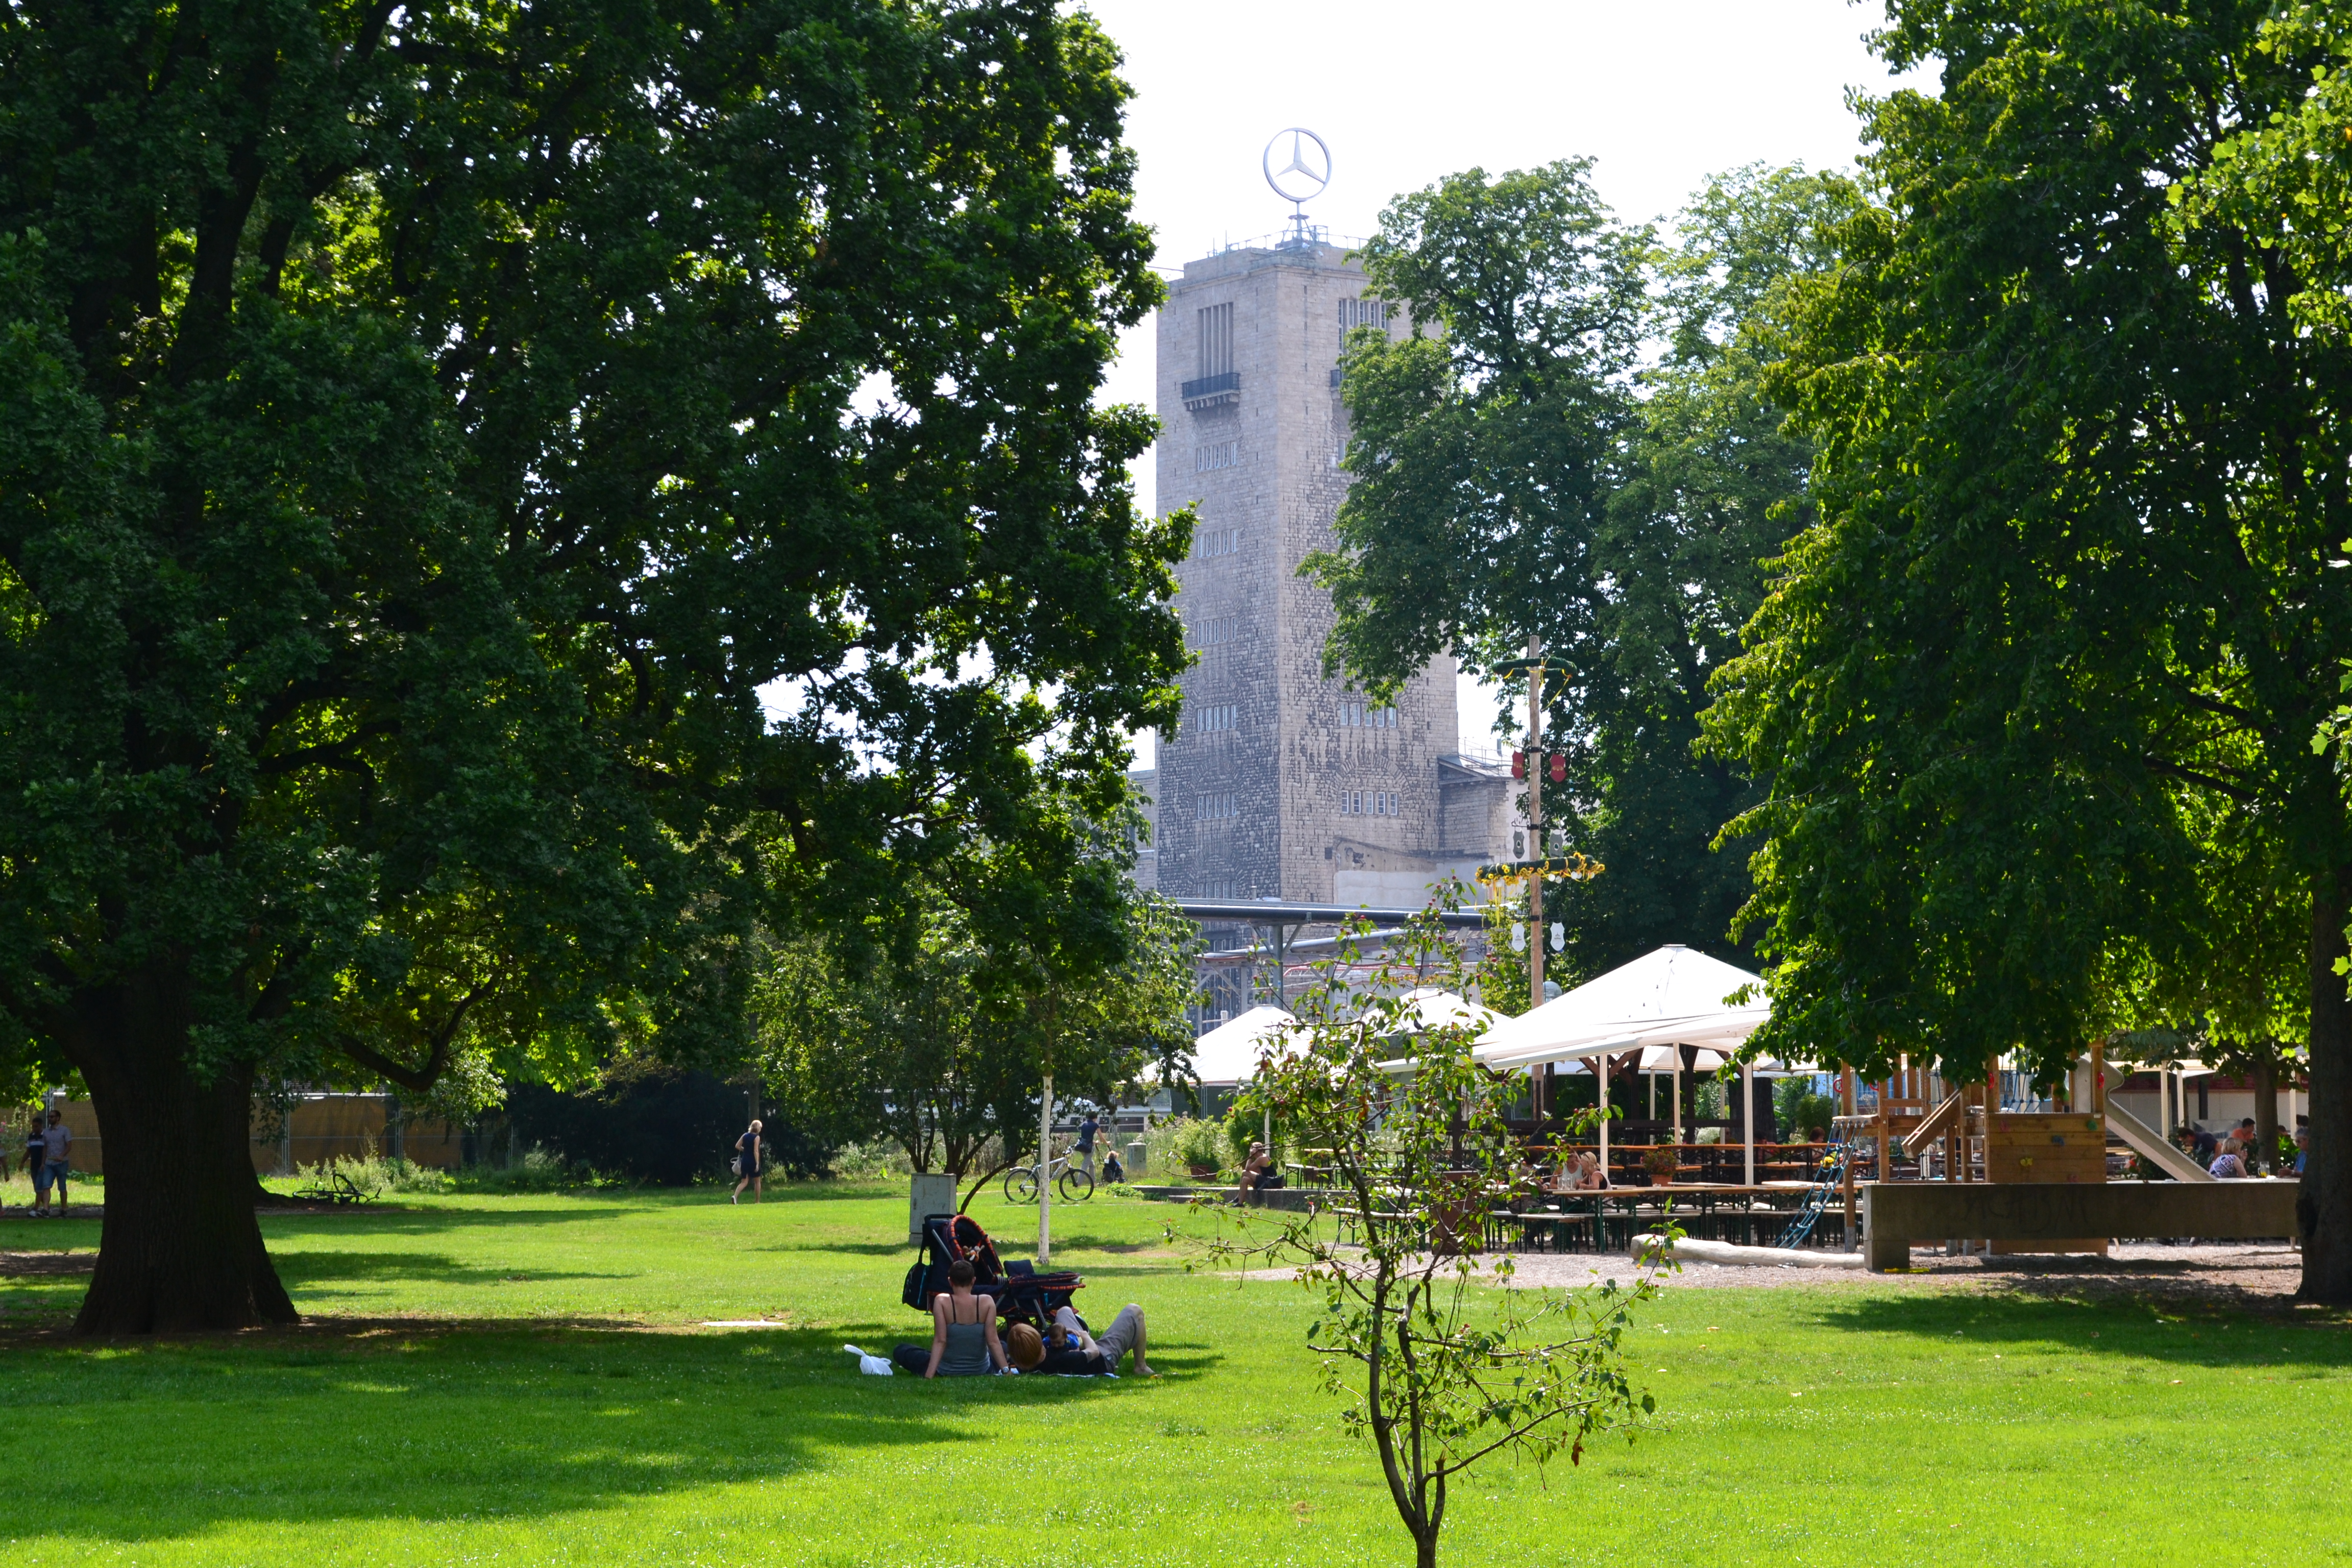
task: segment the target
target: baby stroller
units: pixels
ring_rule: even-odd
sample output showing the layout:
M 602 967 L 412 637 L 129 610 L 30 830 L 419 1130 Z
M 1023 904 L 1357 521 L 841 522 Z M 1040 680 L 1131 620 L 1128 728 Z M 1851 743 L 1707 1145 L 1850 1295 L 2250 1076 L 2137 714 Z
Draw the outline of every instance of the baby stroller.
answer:
M 1026 1322 L 1042 1332 L 1055 1311 L 1072 1305 L 1075 1291 L 1084 1287 L 1083 1278 L 1072 1270 L 1039 1274 L 1030 1261 L 1017 1258 L 1009 1267 L 997 1295 L 999 1319 Z
M 1082 1278 L 1068 1270 L 1040 1275 L 1027 1259 L 1004 1266 L 982 1226 L 968 1215 L 942 1214 L 925 1216 L 923 1224 L 923 1256 L 908 1270 L 901 1296 L 906 1307 L 927 1313 L 935 1296 L 948 1289 L 947 1269 L 958 1258 L 971 1260 L 975 1271 L 974 1293 L 995 1299 L 1000 1318 L 1027 1322 L 1042 1331 L 1054 1310 L 1071 1304 L 1073 1291 L 1083 1287 Z
M 935 1296 L 948 1289 L 948 1267 L 959 1258 L 971 1262 L 975 1271 L 974 1293 L 996 1297 L 1003 1289 L 1005 1272 L 992 1243 L 978 1222 L 961 1214 L 927 1215 L 922 1223 L 923 1254 L 907 1273 L 902 1294 L 904 1305 L 927 1313 Z

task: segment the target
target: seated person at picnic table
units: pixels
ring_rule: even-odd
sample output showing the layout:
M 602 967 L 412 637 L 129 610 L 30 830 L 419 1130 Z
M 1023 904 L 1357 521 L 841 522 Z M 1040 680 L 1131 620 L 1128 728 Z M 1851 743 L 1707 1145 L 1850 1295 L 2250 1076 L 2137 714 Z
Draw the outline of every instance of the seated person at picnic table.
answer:
M 1597 1156 L 1590 1152 L 1580 1152 L 1563 1163 L 1553 1185 L 1554 1192 L 1571 1192 L 1599 1190 L 1606 1184 L 1601 1173 Z
M 2217 1178 L 2242 1178 L 2250 1174 L 2247 1163 L 2238 1150 L 2238 1145 L 2233 1141 L 2224 1145 L 2209 1166 L 2209 1173 Z
M 974 1294 L 975 1268 L 969 1259 L 957 1258 L 948 1268 L 949 1289 L 933 1297 L 934 1334 L 929 1347 L 902 1342 L 894 1349 L 890 1360 L 899 1367 L 925 1377 L 974 1375 L 1005 1371 L 1009 1360 L 998 1335 L 996 1301 L 989 1296 Z
M 1021 1371 L 1066 1375 L 1116 1375 L 1121 1360 L 1131 1348 L 1135 1355 L 1134 1373 L 1140 1377 L 1156 1377 L 1147 1363 L 1144 1317 L 1139 1304 L 1125 1305 L 1101 1337 L 1091 1336 L 1067 1305 L 1054 1312 L 1045 1337 L 1026 1323 L 1015 1323 L 1006 1335 L 1013 1364 Z
M 1264 1191 L 1281 1184 L 1281 1178 L 1274 1169 L 1274 1161 L 1265 1142 L 1254 1140 L 1243 1166 L 1234 1202 L 1244 1202 L 1251 1193 Z

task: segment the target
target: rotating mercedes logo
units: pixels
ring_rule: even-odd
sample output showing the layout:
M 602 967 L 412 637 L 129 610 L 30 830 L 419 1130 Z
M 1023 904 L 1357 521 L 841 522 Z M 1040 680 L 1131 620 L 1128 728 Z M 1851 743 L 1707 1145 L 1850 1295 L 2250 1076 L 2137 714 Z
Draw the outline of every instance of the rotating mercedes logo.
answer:
M 1262 167 L 1270 187 L 1280 196 L 1297 205 L 1320 195 L 1329 183 L 1332 160 L 1327 144 L 1314 132 L 1297 126 L 1281 131 L 1268 142 L 1262 158 Z M 1277 167 L 1276 157 L 1286 157 Z

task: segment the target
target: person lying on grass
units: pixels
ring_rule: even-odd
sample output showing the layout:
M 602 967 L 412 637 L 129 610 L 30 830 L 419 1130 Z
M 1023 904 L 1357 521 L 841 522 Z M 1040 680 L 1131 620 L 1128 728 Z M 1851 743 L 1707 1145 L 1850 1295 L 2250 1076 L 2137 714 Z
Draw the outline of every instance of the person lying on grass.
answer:
M 1089 1335 L 1070 1308 L 1065 1306 L 1053 1313 L 1045 1337 L 1027 1323 L 1016 1323 L 1007 1332 L 1010 1358 L 1020 1371 L 1067 1375 L 1114 1375 L 1129 1348 L 1134 1352 L 1134 1373 L 1140 1377 L 1157 1376 L 1148 1365 L 1144 1316 L 1139 1306 L 1131 1302 L 1123 1308 L 1100 1339 Z
M 929 1348 L 903 1342 L 895 1348 L 890 1358 L 896 1365 L 926 1377 L 975 1375 L 1006 1371 L 1009 1360 L 996 1329 L 997 1309 L 993 1298 L 974 1294 L 975 1269 L 970 1259 L 957 1258 L 948 1268 L 949 1290 L 933 1296 L 934 1335 Z

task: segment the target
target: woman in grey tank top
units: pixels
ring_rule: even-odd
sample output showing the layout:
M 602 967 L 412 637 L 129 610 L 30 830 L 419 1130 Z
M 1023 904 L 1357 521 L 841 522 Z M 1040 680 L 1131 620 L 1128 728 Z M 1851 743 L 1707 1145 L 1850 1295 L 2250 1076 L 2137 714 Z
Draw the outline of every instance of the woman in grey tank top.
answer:
M 913 1344 L 899 1344 L 893 1352 L 893 1363 L 927 1377 L 971 1375 L 1006 1371 L 1008 1361 L 997 1331 L 995 1300 L 973 1292 L 976 1273 L 969 1259 L 957 1259 L 948 1267 L 949 1290 L 933 1298 L 934 1335 L 928 1351 Z

